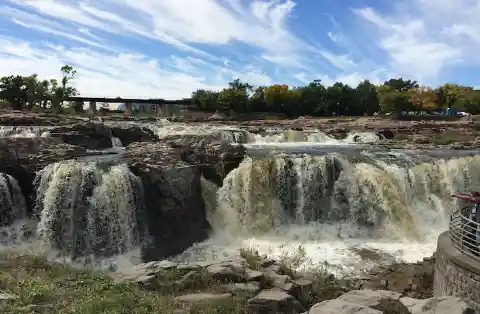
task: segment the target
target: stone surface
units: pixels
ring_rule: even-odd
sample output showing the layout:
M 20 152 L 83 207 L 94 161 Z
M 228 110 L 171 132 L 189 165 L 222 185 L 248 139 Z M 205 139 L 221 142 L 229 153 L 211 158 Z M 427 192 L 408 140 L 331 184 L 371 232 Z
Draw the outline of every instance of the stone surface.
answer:
M 144 190 L 145 215 L 140 223 L 147 226 L 148 234 L 142 246 L 142 256 L 145 261 L 160 260 L 180 253 L 196 242 L 202 241 L 207 238 L 210 227 L 206 219 L 205 206 L 202 196 L 199 167 L 189 165 L 182 161 L 179 152 L 163 143 L 133 143 L 127 147 L 123 158 L 129 165 L 133 173 L 142 179 Z
M 437 297 L 421 300 L 406 297 L 399 300 L 407 307 L 411 314 L 475 314 L 477 313 L 474 308 L 460 298 L 452 297 Z
M 476 310 L 480 312 L 480 263 L 463 254 L 453 247 L 448 236 L 448 231 L 439 236 L 437 245 L 435 269 L 435 275 L 433 287 L 435 296 L 439 297 L 444 296 L 451 296 L 463 298 L 471 301 Z
M 229 144 L 229 141 L 222 141 L 220 134 L 212 134 L 214 135 L 192 136 L 194 135 L 182 136 L 170 136 L 164 140 L 173 147 L 181 149 L 182 153 L 182 157 L 187 163 L 198 166 L 204 178 L 220 186 L 227 174 L 241 163 L 245 155 L 245 149 L 241 146 L 234 146 Z
M 274 313 L 278 313 L 293 314 L 302 313 L 304 310 L 300 303 L 296 301 L 294 297 L 288 294 L 284 291 L 278 288 L 274 288 L 272 289 L 264 290 L 254 297 L 248 300 L 248 306 L 257 313 L 261 314 Z
M 111 131 L 113 136 L 119 138 L 123 146 L 127 146 L 135 142 L 156 142 L 160 139 L 153 133 L 153 131 L 148 128 L 135 125 L 120 125 L 118 126 L 111 126 Z
M 366 306 L 350 302 L 340 299 L 332 299 L 334 300 L 329 300 L 316 304 L 309 310 L 308 314 L 383 314 L 383 312 L 370 308 Z
M 380 309 L 382 300 L 399 300 L 402 294 L 395 292 L 391 291 L 379 290 L 355 290 L 346 293 L 339 297 L 338 299 L 362 305 L 376 309 Z
M 94 122 L 88 122 L 86 123 L 80 123 L 68 126 L 57 127 L 50 130 L 50 136 L 61 138 L 64 143 L 75 145 L 89 149 L 94 149 L 94 150 L 110 148 L 113 146 L 111 140 L 112 134 L 110 129 L 102 123 Z
M 227 293 L 231 293 L 234 295 L 245 295 L 251 297 L 253 297 L 256 293 L 260 291 L 261 287 L 259 282 L 251 281 L 253 282 L 241 283 L 237 283 L 225 284 L 220 286 L 219 289 Z

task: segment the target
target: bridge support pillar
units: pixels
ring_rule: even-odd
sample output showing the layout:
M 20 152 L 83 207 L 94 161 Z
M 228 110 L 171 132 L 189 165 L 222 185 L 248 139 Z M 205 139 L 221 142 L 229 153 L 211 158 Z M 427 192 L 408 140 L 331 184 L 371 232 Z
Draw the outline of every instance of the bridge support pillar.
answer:
M 163 117 L 167 116 L 165 114 L 165 104 L 159 104 L 157 107 L 157 116 L 159 117 Z
M 89 109 L 88 111 L 90 115 L 97 115 L 97 109 L 96 102 L 94 101 L 90 101 L 89 104 Z
M 125 111 L 124 111 L 126 115 L 132 115 L 132 103 L 130 102 L 126 102 L 125 105 Z

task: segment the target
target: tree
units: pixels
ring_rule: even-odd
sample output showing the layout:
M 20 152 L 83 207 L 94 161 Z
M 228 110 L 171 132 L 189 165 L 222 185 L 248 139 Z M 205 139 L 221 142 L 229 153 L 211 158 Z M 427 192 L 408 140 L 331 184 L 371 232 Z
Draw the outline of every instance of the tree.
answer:
M 392 111 L 398 114 L 404 111 L 408 111 L 416 109 L 410 100 L 410 91 L 419 87 L 418 83 L 416 81 L 406 80 L 400 79 L 392 79 L 385 81 L 383 85 L 377 87 L 377 90 L 380 103 L 381 111 L 384 112 L 390 112 Z
M 326 115 L 328 110 L 326 105 L 325 98 L 326 88 L 322 85 L 321 80 L 314 80 L 302 89 L 302 98 L 299 104 L 298 113 L 300 115 L 308 115 L 312 114 L 317 115 Z
M 203 110 L 208 112 L 209 111 L 213 111 L 217 110 L 217 104 L 219 92 L 211 91 L 201 89 L 192 93 L 192 100 L 193 104 L 194 104 Z
M 356 87 L 355 92 L 355 96 L 357 100 L 356 106 L 353 106 L 352 111 L 349 112 L 352 114 L 363 115 L 364 112 L 370 115 L 380 111 L 380 107 L 378 95 L 376 87 L 368 80 L 364 80 Z
M 290 94 L 288 85 L 276 84 L 265 88 L 264 93 L 264 100 L 268 111 L 273 112 L 285 112 L 284 108 L 289 99 Z
M 248 111 L 248 105 L 249 93 L 252 89 L 252 86 L 247 83 L 244 83 L 237 79 L 229 83 L 229 87 L 224 89 L 219 93 L 218 98 L 219 109 L 223 111 L 227 111 L 232 110 L 239 113 L 243 113 Z
M 264 99 L 264 95 L 265 87 L 261 86 L 262 87 L 257 87 L 249 99 L 248 104 L 248 106 L 249 110 L 253 111 L 262 112 L 267 111 L 267 107 Z
M 62 77 L 61 82 L 59 87 L 56 87 L 60 90 L 54 94 L 60 98 L 60 103 L 59 101 L 60 109 L 63 105 L 63 98 L 77 95 L 78 93 L 77 91 L 71 84 L 76 75 L 76 70 L 72 66 L 68 65 L 64 65 L 61 69 Z M 84 106 L 74 105 L 74 110 L 77 112 L 82 112 Z M 56 103 L 58 103 L 58 99 L 56 99 Z
M 13 110 L 21 110 L 26 107 L 27 99 L 26 86 L 25 82 L 25 78 L 19 75 L 13 76 L 14 75 L 0 78 L 0 98 L 9 103 Z
M 436 109 L 437 105 L 437 96 L 434 90 L 428 87 L 422 86 L 416 88 L 412 88 L 409 92 L 409 100 L 413 107 L 417 110 L 424 110 L 431 111 Z

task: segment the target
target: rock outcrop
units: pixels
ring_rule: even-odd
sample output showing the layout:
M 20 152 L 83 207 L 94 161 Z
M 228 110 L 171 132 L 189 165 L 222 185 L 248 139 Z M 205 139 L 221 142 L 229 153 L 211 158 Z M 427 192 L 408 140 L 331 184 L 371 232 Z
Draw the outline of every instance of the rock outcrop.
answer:
M 199 168 L 188 164 L 182 161 L 179 151 L 161 143 L 148 143 L 133 143 L 127 147 L 123 160 L 128 163 L 132 172 L 141 178 L 144 188 L 144 200 L 146 214 L 144 220 L 147 226 L 149 238 L 145 239 L 142 254 L 144 260 L 156 260 L 168 257 L 182 252 L 196 242 L 202 241 L 207 238 L 210 227 L 206 219 L 205 208 L 201 188 L 201 174 Z
M 151 262 L 139 265 L 135 268 L 135 272 L 128 275 L 116 274 L 115 278 L 120 281 L 128 280 L 155 291 L 175 292 L 175 300 L 182 302 L 189 303 L 237 298 L 245 300 L 248 308 L 254 313 L 298 314 L 302 313 L 317 314 L 436 314 L 472 314 L 476 313 L 468 303 L 455 297 L 430 297 L 426 299 L 414 299 L 396 291 L 363 289 L 347 291 L 353 288 L 338 284 L 326 273 L 294 273 L 286 274 L 283 267 L 272 259 L 248 256 L 224 261 L 208 261 L 185 264 L 167 261 Z
M 182 159 L 189 164 L 198 166 L 204 178 L 220 186 L 222 185 L 223 180 L 229 172 L 237 167 L 243 161 L 245 154 L 245 150 L 243 146 L 239 145 L 232 145 L 227 141 L 222 141 L 220 134 L 212 134 L 205 136 L 171 136 L 165 139 L 167 143 L 173 147 L 180 149 L 181 153 Z
M 153 132 L 153 131 L 148 128 L 135 125 L 121 125 L 119 126 L 112 126 L 111 131 L 113 136 L 119 138 L 123 146 L 127 146 L 135 142 L 155 142 L 159 140 L 157 136 Z
M 86 123 L 81 123 L 72 125 L 53 128 L 50 132 L 50 136 L 60 138 L 65 143 L 82 147 L 88 149 L 96 150 L 110 148 L 112 147 L 112 134 L 110 129 L 102 123 L 92 122 L 88 122 Z

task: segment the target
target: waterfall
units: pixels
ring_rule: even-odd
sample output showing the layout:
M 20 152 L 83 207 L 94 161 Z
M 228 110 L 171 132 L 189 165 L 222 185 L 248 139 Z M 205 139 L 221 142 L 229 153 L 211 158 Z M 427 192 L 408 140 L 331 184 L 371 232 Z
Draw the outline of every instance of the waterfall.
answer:
M 46 137 L 50 136 L 49 130 L 48 130 L 44 128 L 33 127 L 29 127 L 5 126 L 0 126 L 0 137 L 26 137 L 30 138 L 35 137 Z
M 150 126 L 153 132 L 161 139 L 174 135 L 193 136 L 213 136 L 223 143 L 277 145 L 280 143 L 316 143 L 337 145 L 340 144 L 365 143 L 372 143 L 376 142 L 381 138 L 373 132 L 352 132 L 348 134 L 345 139 L 339 140 L 331 137 L 321 131 L 316 129 L 312 129 L 300 131 L 294 130 L 270 129 L 265 132 L 257 134 L 253 134 L 246 130 L 240 128 L 224 126 L 218 126 L 210 124 L 206 124 L 162 123 L 162 124 Z
M 231 234 L 264 234 L 273 230 L 281 230 L 281 226 L 294 225 L 320 224 L 334 232 L 327 235 L 336 238 L 378 238 L 396 240 L 423 240 L 437 235 L 448 228 L 449 215 L 457 206 L 457 200 L 451 197 L 453 193 L 480 189 L 480 178 L 476 174 L 480 172 L 480 156 L 462 157 L 448 160 L 440 159 L 427 163 L 414 164 L 408 167 L 376 160 L 353 161 L 345 156 L 336 155 L 314 156 L 305 155 L 293 156 L 282 155 L 257 158 L 247 158 L 225 178 L 224 183 L 218 192 L 217 220 L 220 225 L 214 226 L 218 229 L 226 228 Z
M 122 148 L 123 146 L 122 142 L 121 141 L 118 137 L 113 137 L 112 135 L 111 140 L 113 149 L 114 148 Z
M 9 175 L 4 173 L 0 173 L 0 226 L 4 226 L 9 225 L 17 221 L 25 218 L 27 214 L 26 205 L 25 200 L 19 185 L 16 179 Z
M 37 229 L 38 238 L 49 247 L 58 250 L 64 255 L 73 257 L 88 256 L 111 256 L 124 253 L 139 245 L 139 234 L 136 215 L 143 212 L 143 187 L 139 178 L 132 174 L 126 165 L 117 165 L 109 167 L 95 163 L 84 163 L 73 161 L 65 161 L 50 164 L 38 173 L 35 182 L 37 189 L 36 212 L 40 220 Z

